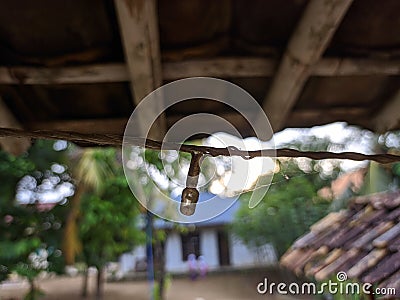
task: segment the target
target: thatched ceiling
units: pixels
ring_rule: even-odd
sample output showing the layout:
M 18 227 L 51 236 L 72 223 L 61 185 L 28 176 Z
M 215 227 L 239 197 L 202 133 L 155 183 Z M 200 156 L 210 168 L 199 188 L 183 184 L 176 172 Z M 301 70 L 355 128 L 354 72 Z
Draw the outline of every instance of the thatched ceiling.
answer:
M 29 129 L 57 129 L 99 133 L 122 133 L 126 122 L 135 106 L 149 92 L 162 83 L 190 76 L 213 76 L 229 80 L 250 92 L 267 112 L 273 126 L 277 130 L 287 127 L 305 127 L 337 121 L 343 121 L 378 131 L 400 129 L 400 2 L 396 0 L 333 0 L 329 1 L 279 0 L 184 0 L 108 0 L 56 1 L 2 0 L 0 4 L 0 96 L 5 105 L 4 114 L 13 119 L 12 125 L 2 120 L 1 127 L 19 126 Z M 201 106 L 188 102 L 179 104 L 168 110 L 165 115 L 167 128 L 182 117 L 199 110 L 220 115 L 238 127 L 244 136 L 252 135 L 251 127 L 239 115 L 212 101 L 204 101 Z M 141 53 L 134 52 L 140 47 Z

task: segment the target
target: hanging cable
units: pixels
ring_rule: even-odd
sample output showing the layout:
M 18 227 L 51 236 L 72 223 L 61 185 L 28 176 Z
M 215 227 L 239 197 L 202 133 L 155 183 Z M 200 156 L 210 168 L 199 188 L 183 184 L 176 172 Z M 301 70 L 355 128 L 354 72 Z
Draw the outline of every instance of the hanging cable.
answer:
M 329 159 L 348 159 L 358 161 L 368 160 L 386 164 L 391 163 L 400 162 L 400 156 L 389 154 L 373 154 L 369 155 L 355 152 L 345 152 L 311 151 L 301 151 L 287 148 L 281 149 L 270 149 L 251 151 L 232 149 L 231 147 L 223 148 L 216 148 L 212 147 L 172 143 L 170 142 L 161 142 L 143 138 L 133 137 L 124 137 L 132 146 L 145 145 L 146 148 L 157 150 L 174 150 L 179 149 L 179 151 L 189 153 L 198 152 L 212 156 L 239 156 L 245 159 L 264 156 L 271 157 L 305 157 L 316 160 Z M 5 128 L 0 128 L 0 137 L 26 137 L 38 139 L 59 139 L 94 146 L 104 145 L 109 146 L 122 146 L 123 135 L 103 134 L 91 134 L 66 131 L 28 130 Z

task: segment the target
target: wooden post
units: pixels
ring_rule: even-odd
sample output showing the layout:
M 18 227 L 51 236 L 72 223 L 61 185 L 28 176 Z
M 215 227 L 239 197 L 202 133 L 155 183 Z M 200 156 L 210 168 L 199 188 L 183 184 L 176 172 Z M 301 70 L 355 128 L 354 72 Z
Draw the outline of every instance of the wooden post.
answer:
M 119 22 L 122 41 L 131 84 L 131 90 L 134 104 L 138 105 L 143 98 L 162 84 L 161 55 L 160 56 L 156 0 L 116 0 L 114 1 Z M 158 129 L 151 132 L 149 137 L 160 141 L 166 131 L 166 122 L 163 114 L 154 126 Z M 140 118 L 146 120 L 156 111 L 160 111 L 162 106 L 146 108 Z M 139 126 L 145 122 L 140 122 Z
M 311 0 L 308 4 L 301 19 L 290 40 L 279 66 L 270 89 L 264 101 L 263 108 L 269 119 L 274 130 L 279 130 L 284 126 L 286 119 L 299 96 L 306 82 L 310 75 L 312 68 L 318 61 L 323 54 L 329 43 L 333 35 L 351 4 L 353 0 L 335 0 L 329 1 Z
M 387 131 L 392 130 L 397 127 L 400 123 L 400 117 L 399 113 L 400 109 L 400 90 L 398 90 L 382 109 L 376 115 L 372 122 L 373 129 L 377 131 L 382 133 Z
M 30 138 L 20 138 L 4 137 L 0 139 L 0 146 L 6 151 L 14 155 L 19 155 L 26 151 L 30 146 Z M 6 105 L 0 97 L 0 127 L 21 129 L 22 128 L 20 124 Z

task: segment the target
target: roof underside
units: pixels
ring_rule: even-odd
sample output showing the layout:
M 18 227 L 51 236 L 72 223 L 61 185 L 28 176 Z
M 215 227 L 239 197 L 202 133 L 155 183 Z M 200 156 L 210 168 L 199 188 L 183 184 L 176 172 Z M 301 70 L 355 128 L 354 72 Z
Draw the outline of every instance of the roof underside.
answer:
M 39 1 L 17 0 L 0 2 L 0 96 L 20 126 L 29 129 L 67 130 L 91 133 L 123 133 L 124 127 L 139 98 L 161 83 L 190 76 L 214 76 L 228 80 L 246 89 L 264 108 L 268 116 L 279 115 L 280 104 L 287 112 L 273 119 L 272 126 L 277 130 L 287 127 L 306 127 L 338 121 L 343 121 L 377 131 L 400 129 L 398 113 L 400 80 L 400 2 L 396 0 L 344 0 L 324 1 L 336 7 L 344 6 L 334 24 L 321 24 L 332 27 L 331 37 L 320 36 L 319 50 L 308 49 L 312 58 L 301 62 L 302 53 L 299 54 L 300 74 L 288 78 L 289 84 L 302 83 L 293 87 L 292 100 L 283 99 L 281 104 L 267 97 L 278 76 L 277 71 L 282 69 L 283 59 L 290 52 L 288 47 L 301 24 L 307 28 L 307 7 L 321 1 L 289 0 L 285 1 L 241 0 L 158 0 L 154 20 L 145 13 L 143 0 L 133 0 L 117 2 L 107 0 L 57 1 L 47 0 Z M 200 105 L 193 105 L 193 101 L 180 102 L 165 113 L 167 128 L 183 117 L 196 112 L 216 113 L 231 122 L 245 137 L 253 134 L 250 124 L 237 113 L 214 101 L 205 101 Z M 129 56 L 129 50 L 139 45 L 150 48 L 152 61 L 161 62 L 159 69 L 145 72 L 151 83 L 146 90 L 135 71 L 142 68 L 142 61 Z M 146 22 L 148 31 L 156 24 L 156 32 L 148 39 L 134 43 L 140 38 L 140 22 Z M 139 35 L 129 40 L 130 30 L 139 24 L 132 32 Z M 161 82 L 157 78 L 157 71 L 161 74 Z M 124 9 L 130 12 L 125 16 Z

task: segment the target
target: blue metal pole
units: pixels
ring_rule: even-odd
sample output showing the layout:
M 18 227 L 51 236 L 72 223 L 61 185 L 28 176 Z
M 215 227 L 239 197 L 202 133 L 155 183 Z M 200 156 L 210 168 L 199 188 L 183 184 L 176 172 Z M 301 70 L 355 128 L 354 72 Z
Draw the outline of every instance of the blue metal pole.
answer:
M 147 275 L 149 284 L 150 292 L 150 300 L 154 300 L 154 266 L 153 255 L 152 238 L 153 216 L 151 212 L 147 210 L 146 215 L 146 247 L 147 269 Z

